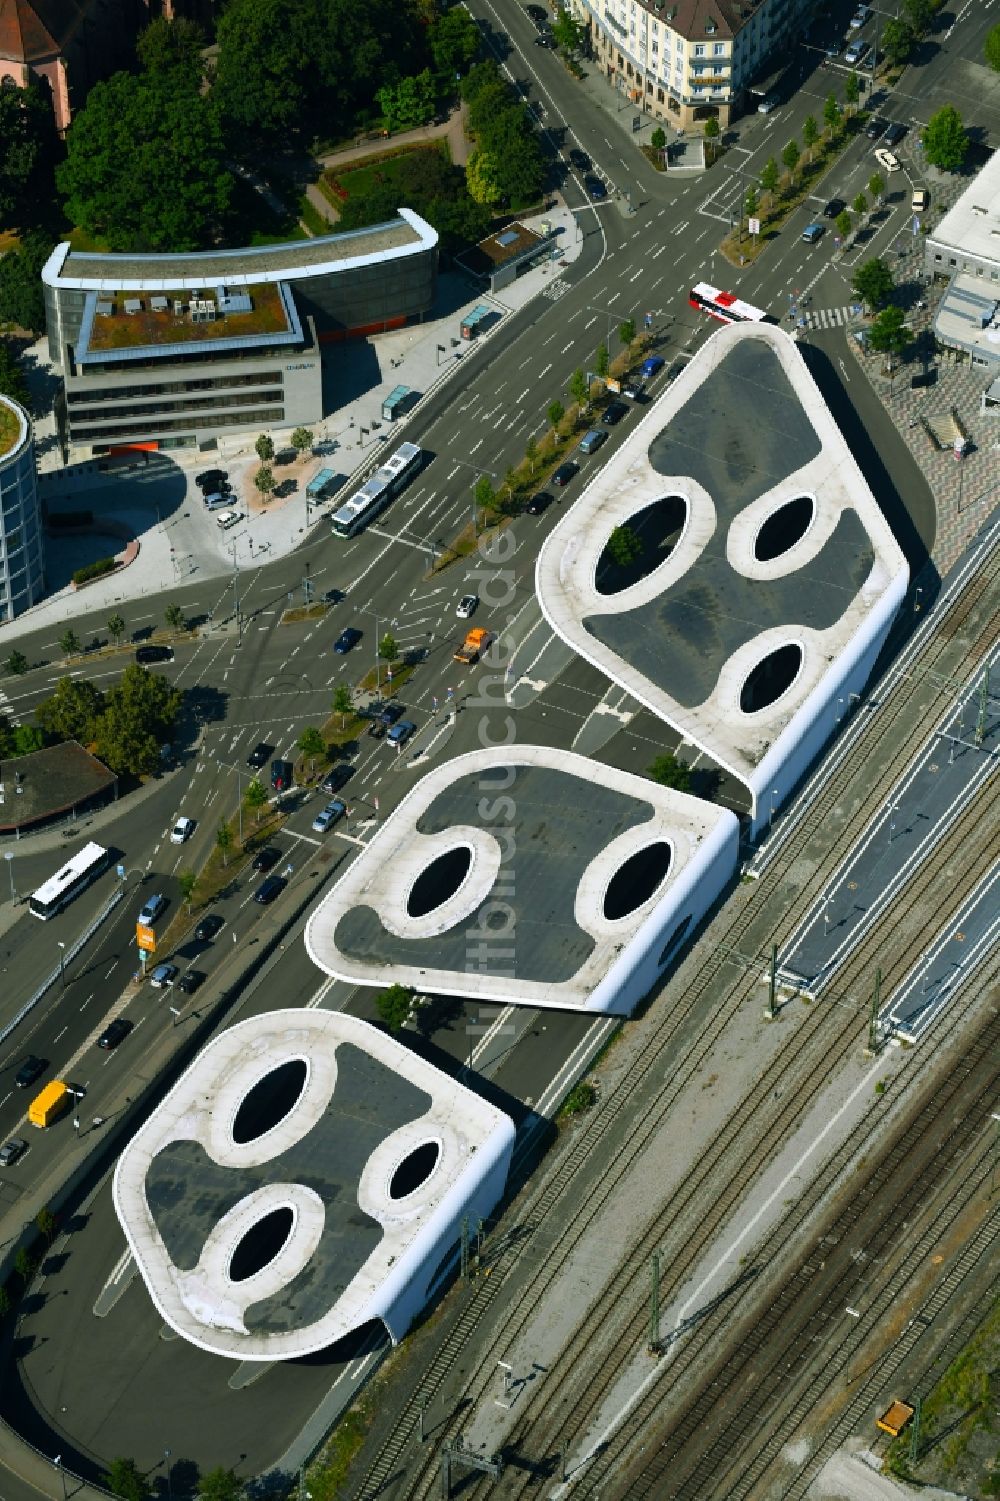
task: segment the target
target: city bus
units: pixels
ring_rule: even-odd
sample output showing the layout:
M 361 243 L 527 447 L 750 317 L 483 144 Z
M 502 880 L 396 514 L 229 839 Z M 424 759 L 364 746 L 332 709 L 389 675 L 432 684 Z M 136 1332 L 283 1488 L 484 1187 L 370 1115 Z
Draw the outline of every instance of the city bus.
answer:
M 105 870 L 111 862 L 112 856 L 109 850 L 94 842 L 90 842 L 60 868 L 57 873 L 36 890 L 29 898 L 28 907 L 31 914 L 43 920 L 48 920 L 59 912 Z
M 423 450 L 415 443 L 405 442 L 331 517 L 332 530 L 336 535 L 347 538 L 353 536 L 384 509 L 395 495 L 401 492 L 420 469 L 423 461 Z
M 737 298 L 734 294 L 716 289 L 705 283 L 698 283 L 689 292 L 689 305 L 725 323 L 745 321 L 761 322 L 767 319 L 768 313 Z

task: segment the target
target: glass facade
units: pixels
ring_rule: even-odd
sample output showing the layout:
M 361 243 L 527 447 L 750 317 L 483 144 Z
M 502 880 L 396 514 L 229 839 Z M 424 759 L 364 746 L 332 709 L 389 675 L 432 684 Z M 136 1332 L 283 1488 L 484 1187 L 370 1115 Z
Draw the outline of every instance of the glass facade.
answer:
M 0 406 L 4 420 L 0 425 L 0 621 L 11 619 L 39 600 L 44 592 L 44 556 L 33 438 L 28 414 L 15 402 L 0 395 Z

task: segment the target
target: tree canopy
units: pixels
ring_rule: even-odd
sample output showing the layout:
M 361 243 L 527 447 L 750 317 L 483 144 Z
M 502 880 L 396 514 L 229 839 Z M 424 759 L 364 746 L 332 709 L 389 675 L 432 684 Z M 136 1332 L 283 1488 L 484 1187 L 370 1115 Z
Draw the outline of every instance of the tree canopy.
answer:
M 92 682 L 85 678 L 63 677 L 59 681 L 54 692 L 35 707 L 35 718 L 47 737 L 56 742 L 75 740 L 83 744 L 93 739 L 97 722 L 105 707 L 105 696 Z
M 533 118 L 525 105 L 504 80 L 493 62 L 487 61 L 472 68 L 463 83 L 462 92 L 468 104 L 469 127 L 476 138 L 478 151 L 487 154 L 501 197 L 514 204 L 526 203 L 537 197 L 543 186 L 545 165 Z
M 988 32 L 984 41 L 984 54 L 986 62 L 992 70 L 1000 72 L 1000 23 Z
M 683 792 L 690 792 L 692 783 L 692 774 L 688 763 L 678 758 L 672 753 L 668 752 L 655 758 L 647 770 L 647 775 L 661 785 Z
M 23 370 L 10 343 L 0 337 L 0 394 L 5 395 L 27 407 L 29 403 L 29 394 Z
M 890 356 L 902 353 L 913 339 L 913 333 L 905 324 L 905 315 L 903 309 L 893 304 L 884 308 L 874 320 L 868 332 L 870 345 L 876 352 L 883 352 Z
M 852 281 L 852 287 L 859 297 L 872 309 L 880 308 L 888 299 L 894 286 L 891 272 L 886 262 L 880 258 L 876 257 L 863 262 L 855 272 Z
M 968 151 L 969 139 L 964 129 L 960 114 L 950 103 L 932 115 L 922 133 L 925 155 L 929 163 L 943 170 L 953 172 L 959 171 L 963 165 Z
M 0 89 L 0 228 L 33 221 L 40 202 L 46 200 L 56 151 L 56 137 L 50 92 L 32 73 L 25 87 L 11 87 L 9 78 Z
M 0 257 L 0 322 L 10 322 L 37 334 L 45 327 L 44 302 L 40 277 L 41 270 L 53 247 L 52 238 L 42 230 L 30 230 L 23 235 L 19 245 Z M 0 88 L 0 100 L 7 91 Z
M 104 709 L 94 725 L 97 755 L 116 771 L 139 775 L 156 770 L 160 763 L 160 745 L 168 740 L 181 705 L 182 695 L 167 679 L 136 664 L 126 668 L 119 683 L 108 692 Z

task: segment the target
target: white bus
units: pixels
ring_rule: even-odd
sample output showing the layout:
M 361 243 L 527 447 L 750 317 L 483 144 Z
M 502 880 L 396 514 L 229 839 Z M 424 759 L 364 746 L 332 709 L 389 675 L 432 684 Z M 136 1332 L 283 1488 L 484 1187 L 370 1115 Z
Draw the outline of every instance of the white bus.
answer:
M 93 841 L 86 845 L 30 896 L 27 906 L 31 914 L 43 920 L 48 920 L 59 912 L 107 868 L 112 858 L 110 851 Z
M 385 508 L 393 497 L 404 489 L 421 467 L 423 460 L 423 450 L 415 443 L 405 442 L 331 517 L 332 530 L 336 535 L 347 538 L 354 535 Z
M 719 320 L 728 323 L 746 321 L 770 321 L 765 311 L 743 301 L 731 293 L 714 288 L 704 283 L 698 283 L 689 291 L 689 304 Z

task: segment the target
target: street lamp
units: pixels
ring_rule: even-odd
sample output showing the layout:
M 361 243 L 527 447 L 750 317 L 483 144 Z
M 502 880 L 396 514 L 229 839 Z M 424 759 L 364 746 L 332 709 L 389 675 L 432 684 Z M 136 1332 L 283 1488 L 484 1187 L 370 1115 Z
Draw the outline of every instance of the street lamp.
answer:
M 57 945 L 60 950 L 59 963 L 60 979 L 62 984 L 65 985 L 65 948 L 66 946 L 64 941 L 57 941 Z
M 54 1466 L 58 1471 L 61 1477 L 62 1483 L 63 1501 L 67 1501 L 67 1491 L 65 1473 L 62 1463 L 61 1454 L 54 1457 L 52 1462 Z
M 171 1450 L 169 1447 L 164 1449 L 164 1455 L 168 1495 L 168 1501 L 172 1501 L 172 1480 L 170 1458 L 171 1460 Z
M 11 904 L 15 904 L 17 899 L 17 895 L 14 882 L 13 868 L 14 852 L 5 852 L 5 858 L 8 863 L 8 870 L 10 882 Z

